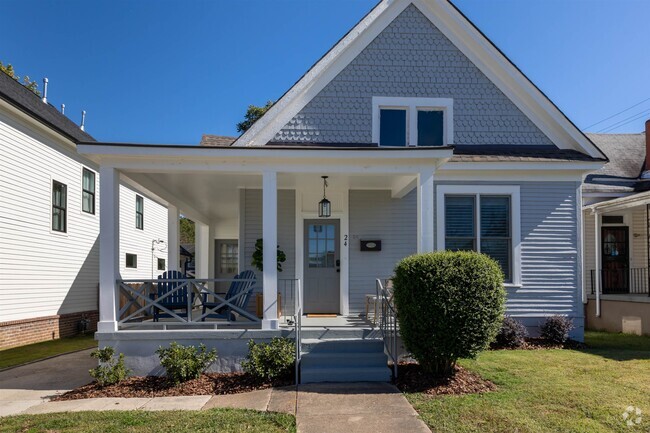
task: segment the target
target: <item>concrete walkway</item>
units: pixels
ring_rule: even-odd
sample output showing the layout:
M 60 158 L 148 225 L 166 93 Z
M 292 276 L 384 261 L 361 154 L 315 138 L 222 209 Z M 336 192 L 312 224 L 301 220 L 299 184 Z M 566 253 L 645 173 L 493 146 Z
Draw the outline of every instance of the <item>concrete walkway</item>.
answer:
M 95 361 L 89 357 L 90 349 L 0 372 L 0 416 L 62 412 L 121 410 L 205 410 L 215 408 L 236 408 L 288 413 L 296 416 L 298 432 L 310 433 L 315 432 L 376 433 L 402 431 L 426 433 L 430 431 L 400 391 L 392 385 L 385 383 L 369 383 L 313 384 L 261 390 L 246 393 L 215 396 L 162 397 L 148 398 L 99 398 L 51 402 L 49 398 L 92 381 L 87 371 L 95 365 Z

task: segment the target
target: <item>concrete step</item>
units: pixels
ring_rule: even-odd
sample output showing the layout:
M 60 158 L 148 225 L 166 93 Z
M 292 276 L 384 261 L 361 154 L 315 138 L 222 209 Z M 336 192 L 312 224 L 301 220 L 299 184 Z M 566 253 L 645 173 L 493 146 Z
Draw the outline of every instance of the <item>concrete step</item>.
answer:
M 382 367 L 343 368 L 311 368 L 301 369 L 301 383 L 332 382 L 389 382 L 391 378 L 391 373 L 388 366 Z
M 313 352 L 304 354 L 301 360 L 302 369 L 319 368 L 348 368 L 387 367 L 388 357 L 382 352 L 350 353 L 325 353 Z
M 384 347 L 383 339 L 343 339 L 331 340 L 309 339 L 303 339 L 301 347 L 303 353 L 369 353 L 373 352 L 378 353 L 383 353 Z

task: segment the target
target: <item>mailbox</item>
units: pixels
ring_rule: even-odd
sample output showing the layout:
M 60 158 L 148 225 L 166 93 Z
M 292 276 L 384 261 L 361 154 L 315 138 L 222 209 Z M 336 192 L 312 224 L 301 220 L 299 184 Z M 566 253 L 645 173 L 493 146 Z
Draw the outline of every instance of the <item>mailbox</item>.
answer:
M 360 250 L 363 251 L 381 251 L 382 247 L 382 241 L 380 240 L 361 240 L 360 243 Z

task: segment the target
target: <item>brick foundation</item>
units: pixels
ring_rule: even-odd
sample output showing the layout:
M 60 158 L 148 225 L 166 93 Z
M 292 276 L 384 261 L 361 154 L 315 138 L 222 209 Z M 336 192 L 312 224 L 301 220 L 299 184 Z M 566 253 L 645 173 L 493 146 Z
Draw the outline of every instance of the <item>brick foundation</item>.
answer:
M 0 349 L 4 349 L 21 346 L 29 344 L 77 335 L 80 331 L 79 324 L 82 319 L 88 319 L 88 331 L 92 332 L 96 331 L 99 315 L 97 310 L 49 316 L 14 321 L 0 322 Z

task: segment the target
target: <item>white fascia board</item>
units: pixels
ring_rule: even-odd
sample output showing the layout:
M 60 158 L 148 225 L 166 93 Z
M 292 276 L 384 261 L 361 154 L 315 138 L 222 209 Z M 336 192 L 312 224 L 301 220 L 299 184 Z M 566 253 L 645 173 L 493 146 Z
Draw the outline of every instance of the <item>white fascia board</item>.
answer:
M 597 203 L 584 207 L 585 210 L 589 210 L 592 213 L 600 213 L 624 210 L 631 208 L 650 204 L 650 191 L 648 192 L 640 193 L 625 197 L 610 200 Z
M 575 126 L 567 118 L 544 94 L 471 23 L 452 5 L 447 0 L 413 0 L 414 5 L 505 94 L 527 117 L 559 147 L 583 151 L 593 157 L 606 157 L 603 153 Z
M 536 162 L 515 161 L 511 162 L 451 162 L 441 167 L 439 171 L 458 171 L 487 170 L 497 170 L 501 171 L 520 170 L 565 171 L 563 170 L 590 172 L 602 168 L 605 162 L 581 162 L 577 161 L 563 162 Z

